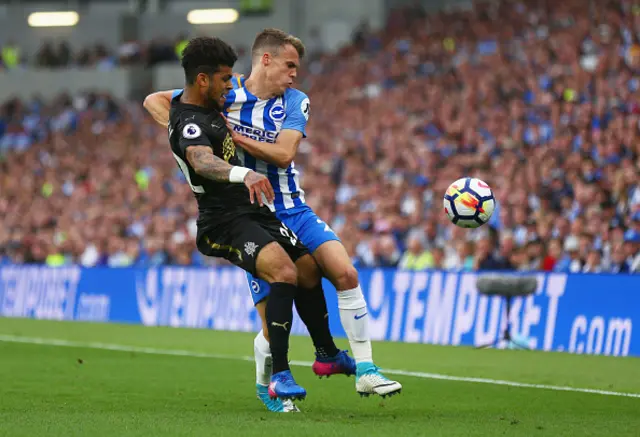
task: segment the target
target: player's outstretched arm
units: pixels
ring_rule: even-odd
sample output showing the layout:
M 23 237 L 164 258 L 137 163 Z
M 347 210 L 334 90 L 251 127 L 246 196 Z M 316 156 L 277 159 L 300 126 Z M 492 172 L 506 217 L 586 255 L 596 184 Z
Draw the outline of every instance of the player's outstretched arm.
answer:
M 148 111 L 155 121 L 164 127 L 166 127 L 169 121 L 169 115 L 173 90 L 168 91 L 163 91 L 152 93 L 146 97 L 143 103 L 144 108 Z
M 263 206 L 262 194 L 271 203 L 275 196 L 273 189 L 268 179 L 264 176 L 244 167 L 233 166 L 222 159 L 214 155 L 210 147 L 204 146 L 189 146 L 186 150 L 186 157 L 196 173 L 201 176 L 214 181 L 219 182 L 244 183 L 249 190 L 251 203 L 257 200 L 260 206 Z
M 282 124 L 282 129 L 279 134 L 275 144 L 260 142 L 244 136 L 234 131 L 233 127 L 229 125 L 234 143 L 248 152 L 254 157 L 284 169 L 289 167 L 297 153 L 298 148 L 302 138 L 306 135 L 306 126 L 310 112 L 310 102 L 306 94 L 296 90 L 292 90 L 287 98 L 289 102 L 285 110 L 285 118 Z
M 242 148 L 256 158 L 285 169 L 289 167 L 295 156 L 303 135 L 301 131 L 290 129 L 283 129 L 278 136 L 275 144 L 257 141 L 243 135 L 234 131 L 232 126 L 229 126 L 233 141 L 238 146 Z

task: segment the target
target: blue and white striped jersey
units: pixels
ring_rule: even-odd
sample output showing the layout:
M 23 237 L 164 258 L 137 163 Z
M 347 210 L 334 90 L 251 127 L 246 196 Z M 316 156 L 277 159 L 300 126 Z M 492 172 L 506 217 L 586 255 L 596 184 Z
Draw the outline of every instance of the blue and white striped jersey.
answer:
M 306 94 L 296 89 L 287 89 L 284 95 L 265 100 L 259 99 L 248 91 L 244 85 L 244 79 L 234 78 L 234 89 L 228 93 L 224 108 L 224 114 L 233 126 L 235 131 L 260 142 L 275 143 L 281 129 L 292 129 L 300 131 L 306 137 L 306 126 L 309 115 L 310 102 Z M 242 165 L 268 177 L 274 189 L 275 197 L 273 204 L 268 206 L 273 211 L 286 210 L 304 205 L 305 201 L 304 194 L 300 184 L 299 173 L 293 162 L 288 168 L 284 169 L 255 158 L 241 148 L 237 148 L 237 152 Z

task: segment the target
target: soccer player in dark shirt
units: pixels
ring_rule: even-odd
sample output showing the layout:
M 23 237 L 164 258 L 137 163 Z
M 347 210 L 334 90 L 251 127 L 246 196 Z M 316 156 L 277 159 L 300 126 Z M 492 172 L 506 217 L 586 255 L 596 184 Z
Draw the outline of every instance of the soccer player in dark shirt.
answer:
M 269 298 L 257 306 L 263 322 L 263 328 L 269 337 L 273 368 L 268 393 L 271 398 L 290 399 L 304 398 L 307 392 L 295 382 L 288 366 L 288 348 L 294 298 L 298 289 L 314 289 L 320 281 L 320 272 L 313 259 L 294 233 L 281 223 L 263 203 L 274 199 L 273 189 L 266 177 L 239 165 L 234 143 L 220 112 L 227 93 L 231 88 L 232 68 L 236 60 L 236 55 L 232 48 L 218 38 L 201 37 L 192 39 L 183 52 L 182 63 L 185 73 L 186 84 L 184 92 L 172 99 L 169 121 L 169 136 L 172 152 L 195 196 L 199 205 L 197 248 L 205 255 L 224 258 L 270 284 L 271 289 Z M 325 308 L 315 308 L 314 312 L 297 310 L 308 328 L 316 346 L 330 354 L 338 353 L 328 328 Z

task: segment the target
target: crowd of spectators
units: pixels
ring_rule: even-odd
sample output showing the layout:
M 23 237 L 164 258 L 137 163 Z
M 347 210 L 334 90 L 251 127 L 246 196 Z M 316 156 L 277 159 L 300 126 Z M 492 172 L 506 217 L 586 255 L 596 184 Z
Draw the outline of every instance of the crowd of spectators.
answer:
M 356 265 L 414 269 L 437 268 L 452 270 L 501 269 L 621 273 L 640 270 L 640 10 L 628 0 L 612 2 L 570 0 L 559 2 L 533 1 L 480 3 L 473 10 L 428 15 L 416 7 L 393 11 L 383 31 L 359 27 L 352 45 L 310 61 L 298 85 L 311 96 L 311 116 L 306 139 L 301 143 L 296 164 L 302 170 L 307 202 L 340 235 Z M 54 102 L 9 102 L 3 106 L 0 122 L 0 258 L 7 262 L 125 266 L 172 264 L 211 264 L 194 250 L 196 203 L 167 147 L 166 131 L 152 122 L 138 103 L 115 102 L 105 94 L 74 96 L 64 96 Z M 442 209 L 442 197 L 449 183 L 465 175 L 479 177 L 492 187 L 499 204 L 489 224 L 472 231 L 452 226 Z
M 596 271 L 622 272 L 640 269 L 640 144 L 639 140 L 640 100 L 640 8 L 630 1 L 611 2 L 570 0 L 561 2 L 541 1 L 478 3 L 473 11 L 426 15 L 416 8 L 393 12 L 384 31 L 374 32 L 361 28 L 353 45 L 311 64 L 303 85 L 309 92 L 313 108 L 308 141 L 303 147 L 305 179 L 309 202 L 339 233 L 360 265 L 402 266 L 406 268 L 429 266 L 457 269 L 512 268 L 523 270 Z M 500 204 L 489 225 L 472 232 L 451 226 L 442 210 L 442 195 L 451 182 L 464 175 L 476 176 L 490 184 Z
M 141 65 L 149 67 L 165 63 L 178 63 L 181 54 L 188 41 L 188 35 L 181 34 L 174 38 L 157 38 L 147 42 L 135 41 L 125 41 L 116 48 L 111 48 L 99 42 L 86 46 L 79 50 L 73 50 L 66 40 L 55 41 L 51 40 L 44 40 L 38 51 L 30 55 L 22 51 L 19 44 L 14 41 L 9 41 L 3 45 L 0 51 L 0 69 L 13 70 L 24 68 L 56 69 L 93 67 L 103 70 L 108 70 L 118 66 Z M 246 56 L 248 51 L 243 47 L 236 47 L 239 57 L 239 61 L 244 67 L 248 67 Z

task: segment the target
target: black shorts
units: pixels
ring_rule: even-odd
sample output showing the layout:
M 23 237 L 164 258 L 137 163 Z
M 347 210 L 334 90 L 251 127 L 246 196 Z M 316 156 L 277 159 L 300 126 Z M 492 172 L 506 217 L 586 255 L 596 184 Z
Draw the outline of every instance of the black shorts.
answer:
M 259 251 L 268 244 L 275 241 L 281 245 L 294 263 L 300 258 L 309 253 L 308 249 L 301 243 L 295 234 L 276 218 L 275 214 L 269 212 L 265 213 L 261 212 L 239 216 L 235 219 L 222 224 L 208 223 L 206 219 L 199 220 L 196 244 L 199 251 L 204 255 L 226 259 L 258 278 L 256 271 L 256 261 Z

